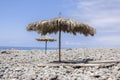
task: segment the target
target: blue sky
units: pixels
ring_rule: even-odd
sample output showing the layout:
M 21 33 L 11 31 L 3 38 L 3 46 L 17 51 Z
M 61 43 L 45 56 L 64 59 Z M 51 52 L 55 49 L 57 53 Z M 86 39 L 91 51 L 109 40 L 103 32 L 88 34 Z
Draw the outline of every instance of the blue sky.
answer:
M 120 0 L 0 0 L 0 46 L 15 46 L 34 47 L 42 47 L 44 46 L 44 42 L 38 42 L 34 39 L 40 36 L 40 34 L 38 34 L 35 32 L 28 32 L 26 31 L 26 27 L 29 23 L 41 20 L 53 18 L 58 16 L 59 12 L 61 12 L 64 17 L 70 18 L 86 23 L 95 28 L 97 32 L 95 36 L 94 37 L 88 36 L 90 37 L 84 37 L 83 35 L 77 34 L 77 36 L 71 35 L 73 34 L 62 33 L 62 47 L 69 47 L 67 48 L 76 47 L 120 47 L 120 4 Z M 49 42 L 48 45 L 50 47 L 56 47 L 58 46 L 58 42 Z M 49 35 L 49 34 L 47 35 L 55 38 L 58 39 L 58 34 L 53 34 Z

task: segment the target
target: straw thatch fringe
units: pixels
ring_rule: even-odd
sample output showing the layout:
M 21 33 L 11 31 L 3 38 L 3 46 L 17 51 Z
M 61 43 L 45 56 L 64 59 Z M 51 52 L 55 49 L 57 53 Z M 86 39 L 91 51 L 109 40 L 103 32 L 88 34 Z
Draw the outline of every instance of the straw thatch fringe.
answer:
M 65 32 L 69 32 L 74 34 L 75 36 L 77 32 L 78 33 L 83 34 L 86 36 L 90 35 L 93 36 L 96 32 L 96 30 L 88 25 L 81 22 L 76 21 L 71 19 L 69 19 L 62 17 L 57 17 L 59 18 L 55 18 L 48 20 L 43 20 L 38 22 L 34 22 L 28 25 L 27 28 L 28 31 L 38 31 L 36 32 L 43 34 L 41 35 L 46 35 L 47 33 L 51 33 L 49 34 L 53 33 L 57 33 L 61 27 L 61 31 Z
M 42 36 L 38 38 L 35 39 L 38 41 L 55 41 L 57 40 L 53 38 L 48 36 Z

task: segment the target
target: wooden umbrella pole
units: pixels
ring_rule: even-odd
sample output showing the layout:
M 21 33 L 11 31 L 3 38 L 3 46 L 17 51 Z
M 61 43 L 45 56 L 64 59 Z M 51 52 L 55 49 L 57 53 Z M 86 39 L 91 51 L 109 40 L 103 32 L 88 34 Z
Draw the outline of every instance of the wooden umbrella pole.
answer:
M 61 27 L 58 29 L 60 29 L 59 32 L 59 62 L 61 62 Z
M 46 53 L 47 50 L 47 39 L 45 42 L 45 55 L 47 52 Z

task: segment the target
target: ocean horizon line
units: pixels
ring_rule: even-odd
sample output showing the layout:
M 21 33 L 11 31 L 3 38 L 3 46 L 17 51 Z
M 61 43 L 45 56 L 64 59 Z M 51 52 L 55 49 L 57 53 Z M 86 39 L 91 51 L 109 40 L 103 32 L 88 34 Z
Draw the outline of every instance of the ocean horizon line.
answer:
M 33 47 L 29 46 L 31 47 L 27 46 L 29 47 L 16 46 L 0 46 L 0 50 L 15 49 L 20 50 L 30 50 L 35 49 L 44 50 L 46 48 L 42 47 Z M 49 47 L 46 49 L 51 50 L 59 49 L 56 47 Z
M 35 47 L 27 46 L 29 47 L 25 46 L 21 47 L 23 46 L 0 46 L 0 50 L 7 50 L 11 49 L 20 50 L 44 50 L 46 48 L 44 47 Z M 68 49 L 81 48 L 120 48 L 118 47 L 61 47 L 61 49 Z M 47 50 L 56 50 L 60 48 L 57 47 L 47 47 Z

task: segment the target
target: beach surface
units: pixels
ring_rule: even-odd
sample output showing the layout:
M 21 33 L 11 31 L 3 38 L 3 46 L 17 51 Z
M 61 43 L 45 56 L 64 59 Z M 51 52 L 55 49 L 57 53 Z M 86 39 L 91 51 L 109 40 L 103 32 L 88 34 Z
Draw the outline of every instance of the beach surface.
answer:
M 62 61 L 60 64 L 58 61 L 58 50 L 48 50 L 46 55 L 44 50 L 17 50 L 13 49 L 7 50 L 0 50 L 0 80 L 120 80 L 120 48 L 78 48 L 80 49 L 76 48 L 72 49 L 71 48 L 67 49 L 62 49 L 61 53 L 61 57 Z

